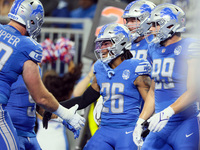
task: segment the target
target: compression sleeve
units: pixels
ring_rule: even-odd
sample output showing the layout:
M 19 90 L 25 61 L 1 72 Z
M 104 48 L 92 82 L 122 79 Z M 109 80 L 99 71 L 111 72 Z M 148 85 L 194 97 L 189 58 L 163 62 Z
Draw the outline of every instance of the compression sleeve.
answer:
M 100 93 L 95 90 L 90 86 L 89 86 L 86 90 L 82 95 L 82 96 L 72 98 L 68 100 L 66 100 L 60 103 L 63 106 L 67 108 L 70 108 L 76 104 L 80 105 L 79 106 L 78 110 L 85 108 L 89 105 L 94 102 L 100 97 Z

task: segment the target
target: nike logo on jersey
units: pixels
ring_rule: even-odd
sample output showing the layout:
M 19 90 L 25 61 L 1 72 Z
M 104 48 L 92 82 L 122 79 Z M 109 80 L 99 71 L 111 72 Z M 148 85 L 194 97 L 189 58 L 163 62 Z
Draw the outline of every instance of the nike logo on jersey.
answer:
M 193 134 L 193 133 L 189 134 L 186 134 L 186 138 L 187 138 Z
M 125 134 L 129 134 L 130 133 L 134 131 L 132 131 L 127 132 L 126 130 Z

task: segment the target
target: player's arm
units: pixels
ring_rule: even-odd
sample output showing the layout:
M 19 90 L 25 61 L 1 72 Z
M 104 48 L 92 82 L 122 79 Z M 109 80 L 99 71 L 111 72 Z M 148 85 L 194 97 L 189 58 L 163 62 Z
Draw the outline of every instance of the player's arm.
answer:
M 152 82 L 149 76 L 151 71 L 151 66 L 149 62 L 144 60 L 140 60 L 140 61 L 135 70 L 135 72 L 138 76 L 134 82 L 134 85 L 136 85 L 141 95 L 145 102 L 144 105 L 142 112 L 139 118 L 141 118 L 143 121 L 147 119 L 153 114 L 155 109 L 154 95 L 155 83 L 153 79 Z M 143 123 L 142 121 L 141 123 Z
M 74 97 L 81 96 L 87 88 L 91 80 L 94 76 L 93 69 L 94 71 L 93 67 L 94 69 L 94 63 L 91 68 L 89 73 L 78 83 L 77 84 L 74 89 L 73 91 L 73 95 Z
M 151 85 L 146 97 L 143 108 L 138 120 L 137 121 L 133 134 L 133 139 L 134 143 L 138 146 L 142 146 L 143 142 L 143 140 L 141 136 L 142 136 L 143 129 L 143 125 L 142 125 L 144 122 L 146 120 L 154 113 L 155 109 L 155 102 L 154 95 L 155 83 L 153 79 L 151 82 Z
M 142 76 L 138 76 L 134 82 L 134 84 L 137 88 L 144 101 L 145 101 L 146 98 L 151 85 L 151 80 L 149 76 L 147 75 L 140 75 Z
M 198 95 L 197 88 L 197 71 L 196 71 L 198 67 L 197 66 L 199 63 L 200 62 L 196 59 L 191 59 L 189 60 L 188 61 L 188 68 L 187 85 L 187 91 L 185 92 L 172 104 L 170 106 L 173 110 L 175 114 L 176 114 L 182 111 L 186 108 L 197 99 Z
M 66 108 L 69 108 L 74 105 L 77 104 L 79 105 L 79 108 L 77 109 L 82 109 L 87 107 L 89 105 L 94 102 L 99 98 L 100 94 L 100 89 L 97 83 L 96 77 L 94 77 L 93 81 L 91 85 L 92 86 L 89 86 L 81 96 L 72 98 L 68 100 L 62 101 L 60 104 Z M 51 118 L 51 113 L 50 113 L 46 111 L 45 112 L 43 116 L 43 127 L 47 129 L 48 127 L 48 122 Z
M 30 60 L 29 60 L 25 62 L 23 66 L 23 71 L 22 75 L 25 83 L 30 94 L 34 100 L 38 105 L 42 107 L 48 111 L 52 112 L 60 117 L 65 121 L 69 123 L 77 130 L 81 129 L 81 126 L 83 126 L 85 121 L 85 119 L 75 112 L 78 108 L 78 105 L 75 106 L 69 109 L 67 109 L 61 106 L 55 98 L 45 87 L 42 82 L 37 64 Z
M 74 105 L 74 104 L 78 104 L 79 106 L 78 110 L 79 109 L 82 109 L 87 107 L 89 105 L 94 102 L 99 98 L 100 94 L 100 88 L 97 83 L 97 82 L 95 75 L 92 83 L 81 96 L 72 98 L 68 100 L 61 102 L 60 104 L 65 107 L 68 108 Z
M 151 85 L 146 97 L 142 111 L 139 117 L 139 118 L 143 118 L 141 119 L 146 120 L 154 113 L 155 109 L 155 102 L 154 95 L 155 83 L 153 79 L 151 82 Z
M 26 85 L 28 89 L 30 94 L 37 104 L 42 107 L 48 111 L 53 112 L 57 110 L 59 106 L 59 104 L 58 102 L 51 93 L 47 90 L 43 84 L 39 71 L 38 66 L 37 64 L 30 60 L 29 60 L 25 62 L 23 68 L 23 78 Z
M 171 116 L 180 112 L 184 110 L 192 104 L 196 100 L 198 96 L 197 92 L 196 79 L 198 79 L 194 76 L 196 76 L 196 72 L 198 61 L 197 59 L 192 59 L 188 60 L 188 67 L 187 86 L 187 90 L 172 104 L 166 108 L 162 111 L 158 113 L 157 113 L 149 119 L 148 118 L 149 125 L 148 129 L 151 131 L 156 132 L 158 132 L 164 128 Z

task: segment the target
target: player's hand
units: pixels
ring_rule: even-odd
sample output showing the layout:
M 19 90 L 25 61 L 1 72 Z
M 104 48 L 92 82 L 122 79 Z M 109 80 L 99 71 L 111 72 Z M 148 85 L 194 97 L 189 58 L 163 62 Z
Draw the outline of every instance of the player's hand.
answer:
M 74 139 L 78 138 L 80 133 L 80 130 L 75 130 L 75 128 L 73 127 L 68 123 L 64 120 L 59 117 L 58 119 L 59 121 L 60 122 L 71 131 L 74 133 Z
M 43 121 L 42 119 L 43 124 L 43 128 L 47 129 L 48 127 L 48 122 L 51 118 L 52 114 L 51 112 L 45 111 L 43 115 Z
M 97 125 L 99 125 L 101 120 L 101 113 L 103 106 L 103 100 L 102 96 L 100 97 L 99 98 L 97 102 L 93 111 L 93 113 L 94 121 L 95 121 Z
M 142 125 L 142 124 L 145 120 L 141 118 L 139 118 L 136 124 L 135 128 L 133 132 L 133 140 L 136 145 L 140 147 L 143 145 L 143 140 L 141 136 L 143 130 Z
M 82 126 L 83 127 L 85 124 L 85 119 L 83 117 L 76 113 L 77 110 L 79 106 L 78 105 L 77 103 L 76 105 L 72 107 L 69 109 L 68 108 L 68 112 L 65 113 L 68 113 L 64 116 L 63 117 L 62 119 L 69 123 L 75 130 L 80 130 Z
M 149 126 L 148 129 L 153 132 L 158 132 L 163 129 L 169 120 L 172 115 L 174 114 L 174 111 L 170 106 L 168 107 L 162 111 L 158 113 L 157 113 L 151 117 L 151 118 L 147 120 L 149 122 Z

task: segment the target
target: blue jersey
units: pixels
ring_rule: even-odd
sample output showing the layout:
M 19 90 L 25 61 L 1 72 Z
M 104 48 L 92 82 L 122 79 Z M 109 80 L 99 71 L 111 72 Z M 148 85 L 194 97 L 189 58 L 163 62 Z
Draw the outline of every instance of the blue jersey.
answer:
M 141 59 L 146 59 L 147 58 L 147 54 L 148 44 L 145 39 L 141 40 L 140 42 L 136 43 L 133 42 L 132 45 L 131 50 L 130 50 L 134 58 Z
M 31 96 L 30 96 L 22 77 L 22 75 L 20 75 L 15 83 L 12 84 L 11 89 L 11 94 L 9 100 L 5 109 L 9 112 L 11 119 L 16 129 L 19 136 L 31 137 L 35 137 L 36 136 L 34 130 L 35 123 L 36 119 L 36 105 L 34 101 Z M 40 73 L 41 75 L 41 71 L 40 69 Z
M 26 60 L 31 60 L 37 63 L 37 62 L 41 62 L 42 54 L 42 47 L 35 41 L 29 37 L 27 36 L 22 36 L 20 32 L 13 27 L 8 25 L 0 25 L 0 104 L 7 104 L 7 102 L 9 98 L 11 90 L 11 85 L 17 80 L 18 76 L 18 75 L 22 73 L 23 69 L 24 62 L 28 61 Z
M 94 66 L 94 72 L 96 76 L 97 82 L 100 87 L 100 94 L 102 95 L 103 99 L 103 109 L 101 115 L 101 125 L 113 126 L 118 127 L 129 126 L 133 126 L 137 120 L 139 115 L 140 105 L 142 99 L 140 94 L 137 88 L 134 84 L 135 79 L 140 75 L 146 74 L 148 75 L 149 73 L 150 65 L 147 61 L 143 60 L 135 59 L 128 59 L 130 60 L 125 60 L 118 66 L 114 69 L 109 68 L 116 73 L 110 78 L 109 78 L 105 69 L 102 62 L 101 61 L 97 61 Z
M 187 38 L 179 41 L 166 47 L 162 46 L 159 45 L 161 44 L 153 44 L 149 45 L 148 54 L 153 64 L 151 75 L 155 82 L 155 110 L 157 114 L 159 112 L 166 108 L 177 100 L 187 89 L 187 83 L 188 65 L 187 61 L 192 57 L 193 57 L 193 52 L 191 48 L 190 48 L 192 44 L 193 46 L 194 40 L 192 39 Z M 198 113 L 196 103 L 194 103 L 189 107 L 185 110 L 177 114 L 172 116 L 169 121 L 174 121 L 183 120 L 191 116 L 196 116 Z
M 142 39 L 141 41 L 136 43 L 134 42 L 132 42 L 131 50 L 130 50 L 133 56 L 133 58 L 142 59 L 148 59 L 147 54 L 148 48 L 148 44 L 146 40 L 147 39 Z M 154 37 L 152 36 L 148 37 L 151 39 Z

